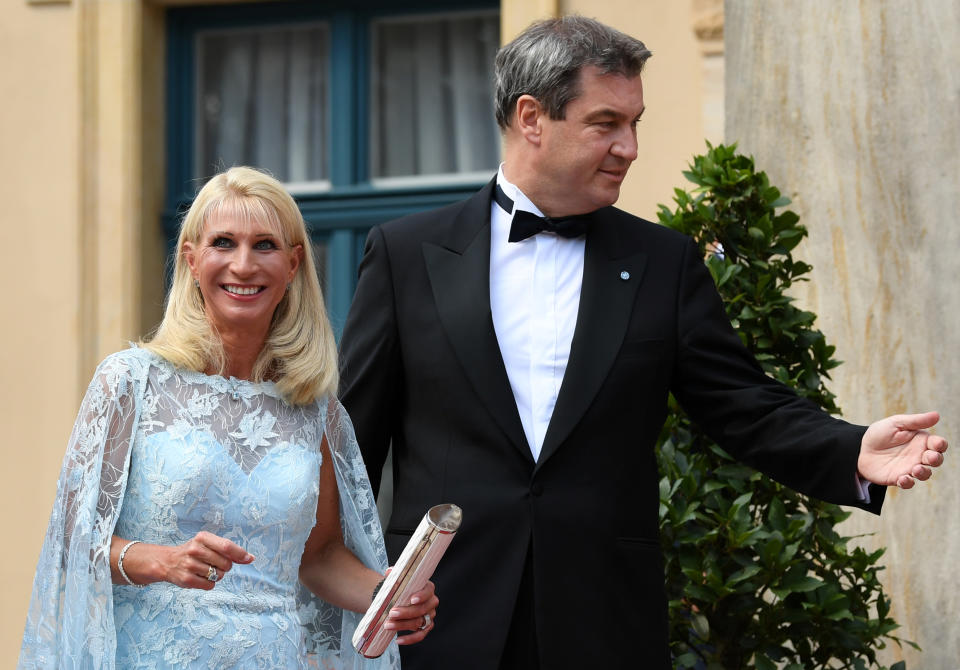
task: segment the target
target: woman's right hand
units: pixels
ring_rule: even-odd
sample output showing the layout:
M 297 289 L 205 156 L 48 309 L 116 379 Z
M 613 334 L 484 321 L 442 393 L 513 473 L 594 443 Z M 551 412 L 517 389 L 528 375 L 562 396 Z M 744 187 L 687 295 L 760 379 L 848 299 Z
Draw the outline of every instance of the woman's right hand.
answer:
M 248 564 L 254 561 L 255 557 L 230 540 L 205 531 L 200 531 L 190 540 L 180 546 L 164 547 L 159 557 L 162 579 L 183 588 L 213 589 L 215 585 L 232 567 L 234 563 Z
M 248 552 L 229 540 L 202 530 L 190 540 L 179 546 L 156 545 L 140 542 L 132 543 L 114 534 L 111 549 L 111 571 L 114 584 L 125 584 L 128 578 L 136 585 L 145 585 L 160 581 L 167 581 L 180 587 L 210 590 L 232 567 L 234 563 L 248 564 L 256 560 Z M 122 561 L 126 578 L 119 573 L 119 556 L 125 546 L 127 550 Z

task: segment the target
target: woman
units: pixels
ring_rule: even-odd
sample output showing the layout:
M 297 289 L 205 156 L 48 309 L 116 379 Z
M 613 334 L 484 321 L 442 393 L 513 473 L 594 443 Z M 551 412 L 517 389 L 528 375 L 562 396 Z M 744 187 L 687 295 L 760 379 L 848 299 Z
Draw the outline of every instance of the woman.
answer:
M 82 404 L 61 472 L 56 503 L 37 570 L 20 659 L 21 667 L 71 667 L 338 668 L 399 667 L 395 648 L 376 661 L 366 661 L 351 649 L 350 636 L 382 578 L 386 560 L 376 509 L 349 419 L 336 399 L 337 354 L 311 256 L 305 225 L 296 204 L 276 180 L 252 168 L 236 167 L 214 177 L 201 189 L 183 222 L 178 241 L 173 280 L 163 321 L 151 342 L 110 356 L 99 366 Z M 417 642 L 429 632 L 438 601 L 429 583 L 408 606 L 393 610 L 387 628 L 414 631 L 397 639 L 402 645 Z

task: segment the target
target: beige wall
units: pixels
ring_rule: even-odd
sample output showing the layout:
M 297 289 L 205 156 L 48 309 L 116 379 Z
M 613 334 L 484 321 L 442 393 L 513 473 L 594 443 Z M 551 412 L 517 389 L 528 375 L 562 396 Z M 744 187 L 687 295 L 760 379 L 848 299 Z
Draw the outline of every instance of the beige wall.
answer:
M 837 2 L 769 3 L 758 0 L 727 0 L 727 64 L 731 75 L 727 83 L 728 139 L 737 141 L 788 195 L 811 235 L 795 254 L 814 266 L 810 284 L 798 291 L 803 303 L 818 313 L 820 326 L 844 362 L 834 373 L 833 389 L 849 420 L 866 423 L 891 413 L 939 409 L 943 418 L 937 431 L 956 442 L 960 420 L 960 295 L 957 291 L 960 195 L 960 9 L 954 0 L 882 0 L 871 3 Z M 864 542 L 887 548 L 881 580 L 893 601 L 892 615 L 903 627 L 897 634 L 920 644 L 923 653 L 892 646 L 882 654 L 887 663 L 904 658 L 908 667 L 953 670 L 960 667 L 960 591 L 956 584 L 956 559 L 960 552 L 960 526 L 954 521 L 960 504 L 960 460 L 954 452 L 931 482 L 910 491 L 890 490 L 881 518 L 860 512 L 843 529 L 847 534 L 877 533 Z
M 6 98 L 0 109 L 0 189 L 8 238 L 0 257 L 11 289 L 11 307 L 0 336 L 3 383 L 0 387 L 0 420 L 5 428 L 6 467 L 0 470 L 0 509 L 7 511 L 6 549 L 0 553 L 0 570 L 7 586 L 0 604 L 0 668 L 15 665 L 36 562 L 55 491 L 61 459 L 80 398 L 98 360 L 148 330 L 158 319 L 162 292 L 162 239 L 159 223 L 163 182 L 163 4 L 186 4 L 196 0 L 67 0 L 45 4 L 6 0 L 0 28 L 0 87 Z M 647 218 L 655 218 L 657 202 L 668 202 L 690 157 L 703 149 L 702 137 L 723 113 L 714 103 L 722 91 L 713 60 L 713 83 L 704 79 L 703 45 L 693 32 L 700 0 L 665 3 L 657 0 L 617 0 L 601 1 L 509 0 L 503 4 L 503 36 L 513 36 L 533 19 L 561 12 L 578 12 L 604 21 L 644 40 L 655 54 L 644 77 L 647 107 L 639 132 L 641 154 L 624 189 L 621 206 Z
M 0 425 L 4 425 L 4 466 L 0 473 L 0 508 L 8 521 L 5 548 L 0 554 L 0 574 L 4 575 L 4 591 L 0 608 L 0 666 L 14 667 L 36 560 L 53 496 L 64 443 L 76 412 L 81 344 L 78 309 L 80 265 L 78 261 L 80 192 L 78 176 L 80 111 L 77 15 L 76 7 L 68 5 L 35 6 L 7 1 L 0 27 L 0 85 L 6 102 L 0 106 L 0 201 L 7 244 L 2 245 L 0 260 L 8 285 L 8 307 L 0 337 L 0 368 L 4 377 L 0 389 Z

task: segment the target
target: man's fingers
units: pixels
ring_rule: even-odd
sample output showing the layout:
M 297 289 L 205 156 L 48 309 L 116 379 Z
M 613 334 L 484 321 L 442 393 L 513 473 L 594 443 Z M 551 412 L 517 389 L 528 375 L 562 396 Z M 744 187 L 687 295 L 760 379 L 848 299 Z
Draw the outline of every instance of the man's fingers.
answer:
M 932 427 L 938 422 L 940 417 L 938 412 L 934 411 L 924 413 L 905 415 L 899 415 L 891 417 L 898 428 L 902 430 L 920 430 Z
M 901 475 L 897 481 L 897 486 L 902 489 L 909 489 L 913 487 L 915 482 L 913 478 L 908 475 Z
M 913 478 L 920 481 L 924 481 L 928 480 L 931 476 L 932 472 L 930 468 L 922 465 L 917 465 L 912 468 L 911 473 Z
M 944 462 L 944 457 L 942 453 L 936 451 L 932 451 L 928 449 L 928 450 L 924 452 L 921 458 L 922 465 L 927 465 L 933 467 L 938 467 Z

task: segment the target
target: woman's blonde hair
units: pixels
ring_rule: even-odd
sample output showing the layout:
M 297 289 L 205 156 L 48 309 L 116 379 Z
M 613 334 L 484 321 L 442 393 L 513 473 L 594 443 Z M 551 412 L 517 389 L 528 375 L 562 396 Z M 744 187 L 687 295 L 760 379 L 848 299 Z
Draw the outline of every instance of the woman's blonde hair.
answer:
M 212 369 L 224 374 L 226 362 L 221 340 L 206 317 L 202 295 L 194 283 L 184 252 L 185 242 L 198 246 L 207 220 L 224 215 L 268 225 L 288 247 L 303 246 L 301 264 L 287 292 L 275 310 L 266 341 L 254 365 L 253 381 L 274 380 L 284 399 L 293 404 L 307 404 L 329 393 L 335 393 L 338 384 L 337 351 L 316 272 L 309 238 L 303 218 L 294 200 L 277 180 L 261 171 L 248 167 L 233 167 L 215 176 L 200 190 L 182 221 L 177 242 L 172 285 L 168 295 L 163 319 L 152 338 L 141 345 L 180 367 L 202 372 Z

